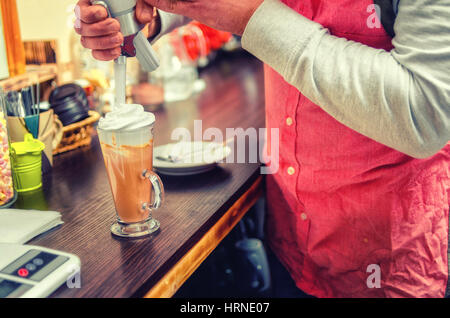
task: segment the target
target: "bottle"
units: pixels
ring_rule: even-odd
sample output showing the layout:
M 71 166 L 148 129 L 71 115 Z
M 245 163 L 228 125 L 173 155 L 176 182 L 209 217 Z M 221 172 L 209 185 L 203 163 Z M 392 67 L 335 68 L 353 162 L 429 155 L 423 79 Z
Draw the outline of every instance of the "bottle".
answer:
M 3 31 L 6 47 L 10 76 L 17 76 L 25 73 L 26 69 L 26 61 L 24 45 L 22 41 L 18 14 L 16 0 L 1 0 L 1 9 L 3 25 Z

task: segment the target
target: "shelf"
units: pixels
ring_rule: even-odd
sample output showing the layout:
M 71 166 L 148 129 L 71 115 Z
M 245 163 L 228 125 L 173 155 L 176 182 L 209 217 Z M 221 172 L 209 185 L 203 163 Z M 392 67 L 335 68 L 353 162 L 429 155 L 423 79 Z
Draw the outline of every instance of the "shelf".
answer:
M 27 65 L 27 72 L 24 74 L 6 79 L 0 81 L 0 87 L 7 91 L 14 90 L 19 90 L 25 87 L 32 85 L 36 85 L 38 82 L 41 83 L 54 79 L 57 77 L 58 68 L 56 64 L 44 64 L 42 65 Z

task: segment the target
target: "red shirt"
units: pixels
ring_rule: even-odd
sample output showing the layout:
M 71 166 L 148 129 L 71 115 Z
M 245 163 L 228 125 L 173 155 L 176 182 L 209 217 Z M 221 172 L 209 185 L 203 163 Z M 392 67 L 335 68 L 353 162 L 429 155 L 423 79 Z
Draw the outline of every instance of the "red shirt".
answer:
M 266 66 L 266 116 L 268 129 L 280 128 L 280 169 L 276 174 L 267 176 L 268 217 L 267 224 L 269 243 L 296 282 L 297 286 L 305 292 L 320 297 L 444 297 L 448 276 L 447 262 L 450 194 L 450 144 L 430 159 L 420 160 L 410 157 L 378 143 L 342 125 L 282 79 L 280 75 Z M 347 1 L 301 0 L 283 0 L 287 5 L 306 17 L 320 23 L 334 35 L 388 51 L 392 49 L 391 39 L 382 28 L 369 28 L 366 23 L 368 16 L 367 7 L 374 2 L 370 0 Z

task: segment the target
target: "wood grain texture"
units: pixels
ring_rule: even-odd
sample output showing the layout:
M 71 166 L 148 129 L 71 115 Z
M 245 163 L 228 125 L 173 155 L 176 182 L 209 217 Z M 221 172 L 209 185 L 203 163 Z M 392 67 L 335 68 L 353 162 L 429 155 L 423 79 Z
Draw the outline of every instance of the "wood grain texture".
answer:
M 182 285 L 194 272 L 242 218 L 245 214 L 256 202 L 262 196 L 263 190 L 261 175 L 255 182 L 236 202 L 208 232 L 183 256 L 145 296 L 145 298 L 168 298 L 173 296 Z
M 16 206 L 22 208 L 36 208 L 60 211 L 65 224 L 33 240 L 29 243 L 61 250 L 78 255 L 81 260 L 81 289 L 69 289 L 63 285 L 54 293 L 53 297 L 142 297 L 197 243 L 255 182 L 260 176 L 259 164 L 221 164 L 213 171 L 200 175 L 188 177 L 162 177 L 166 192 L 165 203 L 154 215 L 161 223 L 161 230 L 151 238 L 132 240 L 117 239 L 110 234 L 110 227 L 115 219 L 115 210 L 98 141 L 94 136 L 90 149 L 84 148 L 56 156 L 52 173 L 45 175 L 43 190 L 18 199 Z M 155 144 L 160 145 L 171 141 L 170 137 L 174 128 L 185 127 L 192 132 L 194 120 L 203 119 L 203 128 L 216 127 L 225 133 L 226 128 L 264 128 L 264 101 L 262 64 L 250 56 L 235 56 L 203 71 L 202 78 L 206 81 L 207 89 L 190 100 L 171 104 L 156 113 Z

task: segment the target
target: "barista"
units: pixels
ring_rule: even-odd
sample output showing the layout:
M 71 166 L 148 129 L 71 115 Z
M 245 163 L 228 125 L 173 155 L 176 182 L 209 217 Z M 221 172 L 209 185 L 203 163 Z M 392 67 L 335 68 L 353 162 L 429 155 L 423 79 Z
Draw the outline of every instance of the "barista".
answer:
M 450 181 L 450 22 L 450 4 L 438 0 L 392 1 L 392 11 L 398 12 L 394 27 L 396 35 L 389 35 L 373 15 L 375 8 L 373 0 L 337 1 L 313 0 L 197 0 L 176 2 L 169 0 L 137 0 L 137 18 L 146 25 L 147 36 L 151 41 L 187 21 L 182 15 L 219 29 L 242 35 L 242 46 L 265 63 L 267 128 L 280 130 L 280 170 L 266 178 L 268 208 L 267 231 L 271 248 L 288 271 L 300 291 L 319 297 L 442 297 L 447 293 Z M 101 60 L 112 60 L 118 56 L 123 39 L 118 22 L 108 17 L 104 7 L 90 5 L 89 0 L 79 0 L 79 16 L 81 23 L 77 29 L 84 47 L 91 49 L 94 57 Z

